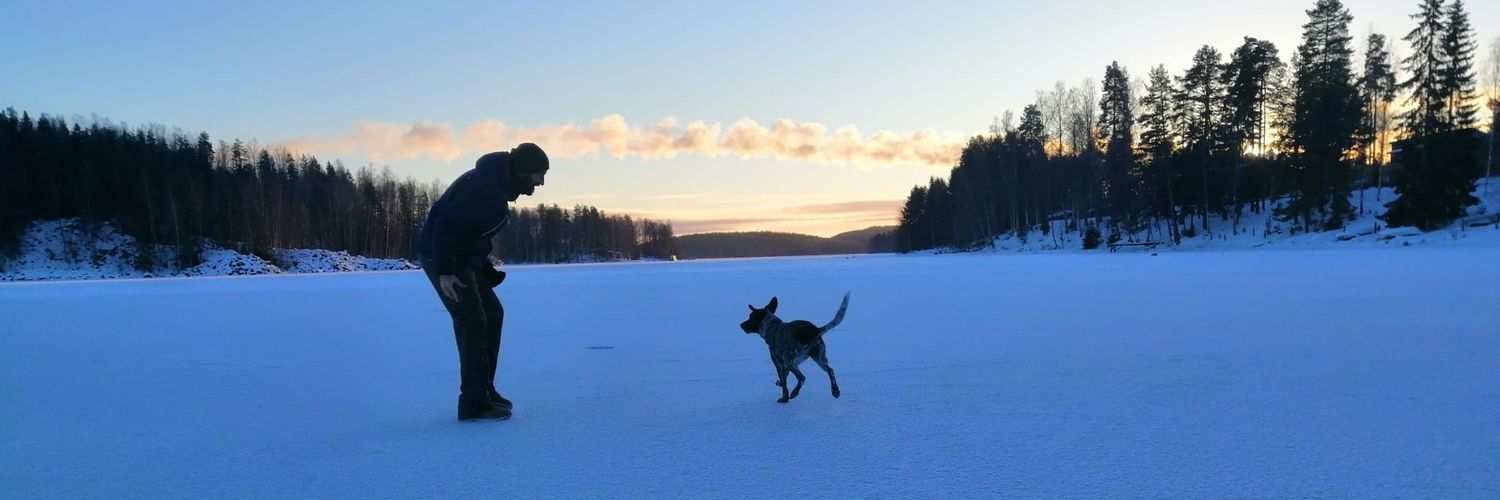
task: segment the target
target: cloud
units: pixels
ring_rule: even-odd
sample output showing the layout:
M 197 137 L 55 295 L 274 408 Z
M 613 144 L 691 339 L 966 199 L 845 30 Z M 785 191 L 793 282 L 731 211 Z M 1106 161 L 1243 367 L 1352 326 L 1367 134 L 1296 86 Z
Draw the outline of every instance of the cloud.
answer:
M 572 124 L 513 127 L 494 119 L 473 124 L 459 132 L 451 124 L 435 122 L 403 123 L 356 121 L 350 132 L 341 136 L 297 139 L 281 143 L 290 149 L 303 152 L 366 153 L 375 161 L 396 161 L 424 158 L 451 162 L 462 157 L 507 148 L 515 143 L 533 142 L 542 146 L 552 157 L 572 159 L 593 154 L 604 154 L 615 158 L 668 159 L 687 154 L 709 158 L 729 157 L 802 161 L 822 164 L 860 166 L 908 165 L 945 168 L 952 166 L 970 134 L 929 130 L 902 133 L 881 130 L 865 136 L 850 124 L 832 131 L 824 124 L 780 119 L 767 126 L 745 117 L 727 126 L 696 121 L 682 125 L 676 117 L 667 117 L 650 126 L 632 126 L 621 115 L 613 114 L 589 121 L 586 125 Z
M 783 209 L 784 212 L 799 214 L 822 215 L 830 215 L 872 213 L 877 213 L 889 215 L 897 213 L 904 204 L 903 200 L 870 200 L 789 207 Z
M 753 230 L 757 227 L 762 227 L 767 224 L 782 223 L 787 221 L 785 219 L 769 218 L 723 218 L 721 219 L 688 219 L 672 220 L 674 234 L 682 235 L 715 232 L 731 232 Z

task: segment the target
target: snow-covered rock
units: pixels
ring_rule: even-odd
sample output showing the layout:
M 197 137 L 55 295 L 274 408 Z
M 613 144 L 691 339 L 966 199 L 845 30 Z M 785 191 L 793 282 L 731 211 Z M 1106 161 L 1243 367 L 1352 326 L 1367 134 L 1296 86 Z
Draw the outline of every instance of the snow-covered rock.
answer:
M 243 253 L 207 242 L 202 243 L 200 264 L 184 269 L 177 269 L 171 264 L 176 255 L 174 247 L 158 246 L 152 249 L 152 269 L 138 269 L 140 247 L 134 238 L 118 231 L 112 224 L 87 222 L 76 219 L 33 222 L 22 234 L 17 258 L 0 261 L 0 281 L 49 280 L 69 280 L 182 276 L 217 276 L 403 270 L 417 267 L 402 259 L 378 259 L 325 250 L 276 250 L 274 263 L 252 254 Z
M 275 259 L 282 269 L 294 273 L 317 273 L 406 270 L 418 268 L 413 263 L 400 259 L 379 259 L 352 255 L 347 252 L 316 249 L 295 249 L 291 250 L 277 250 Z

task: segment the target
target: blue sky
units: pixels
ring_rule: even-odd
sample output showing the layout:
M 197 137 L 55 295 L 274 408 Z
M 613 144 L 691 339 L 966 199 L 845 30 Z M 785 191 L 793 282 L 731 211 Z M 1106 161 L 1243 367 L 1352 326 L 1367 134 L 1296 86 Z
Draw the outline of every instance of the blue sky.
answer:
M 351 165 L 389 165 L 398 175 L 447 181 L 464 171 L 489 143 L 462 140 L 474 124 L 500 123 L 513 134 L 493 136 L 493 149 L 513 145 L 517 131 L 558 142 L 549 184 L 528 203 L 591 204 L 609 211 L 672 219 L 681 233 L 708 230 L 786 230 L 826 235 L 895 220 L 895 206 L 912 185 L 946 173 L 946 163 L 903 154 L 890 161 L 830 161 L 784 154 L 680 153 L 670 158 L 612 154 L 605 148 L 567 154 L 560 135 L 536 132 L 573 124 L 578 131 L 610 116 L 641 132 L 673 116 L 678 131 L 697 120 L 726 133 L 745 118 L 770 135 L 779 119 L 799 133 L 853 126 L 863 142 L 878 131 L 890 131 L 897 147 L 916 148 L 982 130 L 1006 109 L 1018 110 L 1058 80 L 1074 86 L 1086 78 L 1099 79 L 1105 65 L 1117 59 L 1137 77 L 1159 63 L 1179 73 L 1199 47 L 1209 43 L 1227 54 L 1247 35 L 1273 40 L 1286 58 L 1295 48 L 1310 0 L 1229 3 L 1156 1 L 768 2 L 29 2 L 1 0 L 0 105 L 65 116 L 94 114 L 130 124 L 159 123 L 224 139 L 239 137 L 265 144 L 295 144 Z M 1398 38 L 1411 28 L 1417 1 L 1346 1 L 1355 18 L 1352 31 L 1359 40 L 1370 29 Z M 375 151 L 356 139 L 361 122 L 366 129 L 449 131 L 453 144 L 439 154 Z M 1500 34 L 1500 4 L 1467 2 L 1482 45 Z

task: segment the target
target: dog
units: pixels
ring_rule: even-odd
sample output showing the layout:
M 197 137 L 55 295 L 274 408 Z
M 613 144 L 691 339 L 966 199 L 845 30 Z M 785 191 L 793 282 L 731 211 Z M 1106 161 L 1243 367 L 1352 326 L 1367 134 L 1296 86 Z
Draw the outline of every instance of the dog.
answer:
M 767 344 L 773 364 L 777 372 L 776 385 L 780 387 L 782 395 L 777 403 L 785 403 L 798 396 L 806 378 L 798 367 L 804 361 L 811 358 L 826 372 L 830 380 L 832 396 L 839 399 L 840 391 L 834 372 L 827 359 L 827 347 L 822 336 L 842 322 L 851 297 L 845 293 L 841 305 L 832 321 L 820 327 L 803 320 L 785 322 L 774 315 L 778 305 L 778 297 L 773 297 L 765 308 L 756 308 L 751 304 L 749 318 L 739 325 L 746 334 L 759 334 Z M 796 376 L 796 385 L 789 392 L 786 385 L 788 372 Z

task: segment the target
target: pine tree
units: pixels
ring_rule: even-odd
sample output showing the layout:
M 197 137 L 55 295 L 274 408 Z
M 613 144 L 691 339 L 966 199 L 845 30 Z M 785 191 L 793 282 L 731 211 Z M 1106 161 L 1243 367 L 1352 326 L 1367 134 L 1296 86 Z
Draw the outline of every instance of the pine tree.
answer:
M 1226 70 L 1226 78 L 1229 82 L 1228 93 L 1230 140 L 1236 150 L 1248 150 L 1257 154 L 1265 154 L 1267 104 L 1271 96 L 1271 79 L 1274 71 L 1281 63 L 1276 45 L 1268 41 L 1245 37 L 1243 44 L 1234 51 Z
M 1134 105 L 1131 94 L 1129 74 L 1116 61 L 1105 70 L 1098 128 L 1103 138 L 1105 154 L 1105 196 L 1109 203 L 1111 220 L 1116 226 L 1132 233 L 1138 229 L 1136 202 L 1137 179 L 1133 177 L 1134 163 Z
M 1006 141 L 1004 159 L 1010 171 L 1002 175 L 1007 175 L 1010 192 L 1001 198 L 1008 198 L 1011 204 L 1009 208 L 1010 222 L 1009 226 L 1023 242 L 1039 218 L 1037 201 L 1043 190 L 1038 188 L 1036 167 L 1045 165 L 1048 158 L 1045 151 L 1045 145 L 1048 139 L 1039 107 L 1033 104 L 1023 109 L 1022 122 L 1013 141 Z
M 1276 46 L 1270 42 L 1245 36 L 1244 43 L 1233 52 L 1225 71 L 1225 79 L 1229 82 L 1227 91 L 1228 121 L 1227 136 L 1228 152 L 1232 158 L 1234 169 L 1230 189 L 1237 227 L 1242 208 L 1240 181 L 1245 167 L 1245 156 L 1247 152 L 1259 157 L 1266 156 L 1266 126 L 1267 108 L 1273 92 L 1271 79 L 1281 64 Z
M 1048 140 L 1040 109 L 1037 105 L 1027 105 L 1023 110 L 1021 122 L 1017 129 L 1017 134 L 1020 139 L 1024 141 L 1042 143 Z
M 1224 69 L 1218 49 L 1204 45 L 1194 56 L 1193 63 L 1179 80 L 1180 94 L 1177 100 L 1182 121 L 1184 146 L 1196 163 L 1198 179 L 1201 189 L 1197 205 L 1202 229 L 1209 230 L 1208 211 L 1211 204 L 1209 186 L 1215 160 L 1225 148 L 1226 124 L 1225 98 L 1227 89 L 1223 77 Z

